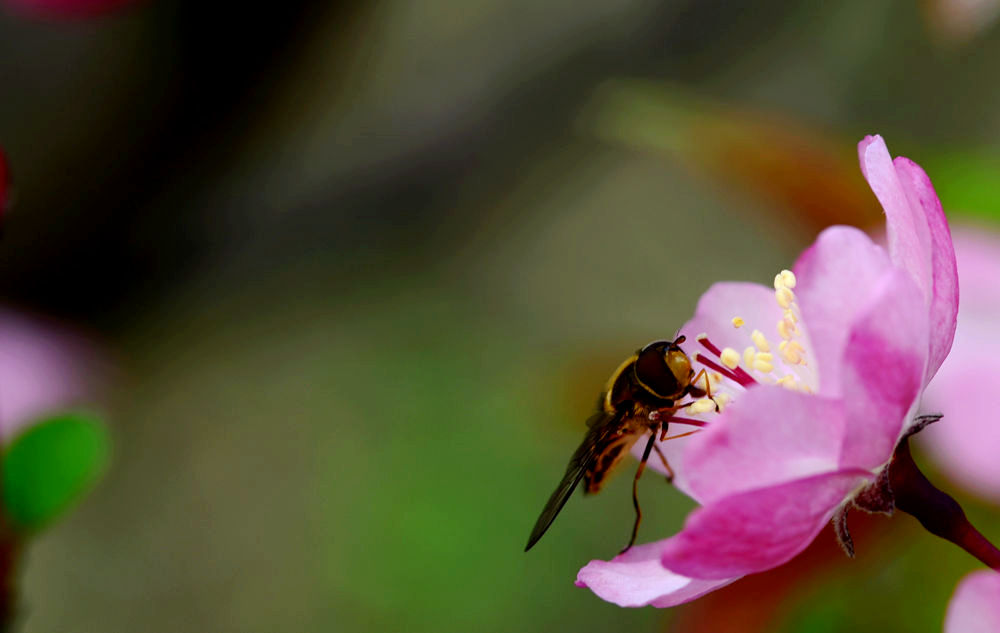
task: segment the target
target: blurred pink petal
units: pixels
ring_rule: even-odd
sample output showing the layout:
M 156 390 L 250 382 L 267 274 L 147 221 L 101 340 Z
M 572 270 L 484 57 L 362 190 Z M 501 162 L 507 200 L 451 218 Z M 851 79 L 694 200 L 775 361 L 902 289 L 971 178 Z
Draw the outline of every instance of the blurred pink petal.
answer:
M 946 355 L 952 343 L 957 292 L 950 236 L 941 208 L 923 172 L 905 160 L 898 171 L 879 136 L 859 143 L 862 170 L 886 212 L 890 246 L 889 254 L 859 230 L 843 227 L 828 228 L 799 259 L 795 274 L 785 270 L 774 278 L 774 291 L 753 284 L 717 283 L 702 297 L 695 315 L 682 329 L 696 371 L 704 369 L 716 378 L 712 391 L 722 409 L 687 407 L 683 417 L 700 417 L 710 428 L 685 440 L 678 468 L 681 488 L 704 506 L 691 514 L 680 534 L 607 562 L 593 561 L 582 570 L 578 582 L 620 605 L 674 604 L 700 596 L 713 587 L 694 584 L 691 577 L 724 582 L 781 565 L 806 548 L 833 515 L 855 499 L 887 466 L 903 433 L 910 426 L 928 376 L 928 357 Z M 649 560 L 657 551 L 666 572 L 656 570 Z
M 984 570 L 969 574 L 960 582 L 949 604 L 944 625 L 944 633 L 997 633 L 1000 629 L 1000 572 L 993 570 Z
M 83 18 L 96 16 L 112 12 L 137 3 L 136 0 L 2 0 L 8 7 L 24 14 L 55 18 Z
M 31 317 L 0 307 L 0 441 L 5 441 L 20 428 L 40 416 L 93 400 L 95 391 L 102 381 L 104 370 L 93 348 L 81 338 Z
M 1000 269 L 1000 234 L 971 228 L 956 228 L 954 236 L 962 293 L 957 329 L 952 352 L 925 393 L 922 409 L 945 412 L 945 418 L 921 435 L 921 444 L 932 456 L 950 478 L 984 498 L 1000 503 L 1000 426 L 991 412 L 1000 411 L 1000 336 L 997 332 L 996 319 L 1000 312 L 1000 286 L 997 282 L 997 274 Z

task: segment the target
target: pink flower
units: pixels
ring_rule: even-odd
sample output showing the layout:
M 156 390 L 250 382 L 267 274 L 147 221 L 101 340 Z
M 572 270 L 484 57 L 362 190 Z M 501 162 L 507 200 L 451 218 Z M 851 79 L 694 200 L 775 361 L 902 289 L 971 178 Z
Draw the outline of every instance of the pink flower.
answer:
M 984 570 L 969 574 L 959 583 L 949 605 L 944 624 L 944 633 L 995 633 L 1000 630 L 1000 574 L 996 571 Z
M 1000 503 L 1000 461 L 996 457 L 1000 450 L 1000 427 L 995 420 L 995 412 L 1000 411 L 1000 338 L 996 333 L 996 319 L 1000 311 L 1000 286 L 997 282 L 997 273 L 1000 269 L 1000 235 L 968 227 L 955 230 L 955 246 L 962 289 L 962 297 L 955 340 L 951 354 L 925 393 L 923 410 L 944 411 L 946 423 L 932 426 L 921 438 L 922 443 L 950 478 L 986 499 Z
M 0 442 L 7 442 L 19 429 L 45 415 L 91 401 L 105 379 L 108 369 L 102 362 L 94 347 L 82 338 L 44 321 L 0 307 Z
M 694 404 L 685 413 L 711 421 L 708 431 L 660 446 L 678 470 L 676 485 L 703 506 L 690 514 L 681 532 L 665 540 L 637 547 L 610 561 L 593 560 L 580 571 L 576 583 L 621 606 L 670 606 L 689 601 L 746 575 L 779 566 L 803 551 L 833 516 L 843 523 L 849 504 L 879 504 L 878 484 L 899 442 L 910 431 L 923 388 L 947 356 L 954 336 L 958 299 L 958 280 L 950 233 L 939 201 L 923 169 L 904 157 L 892 160 L 882 139 L 874 135 L 859 143 L 860 168 L 887 215 L 888 252 L 859 230 L 840 226 L 826 229 L 789 270 L 775 277 L 774 289 L 751 283 L 719 282 L 702 295 L 694 316 L 680 331 L 702 347 L 692 359 L 715 375 L 713 390 L 723 410 L 715 415 L 712 403 Z M 846 523 L 839 532 L 849 547 Z

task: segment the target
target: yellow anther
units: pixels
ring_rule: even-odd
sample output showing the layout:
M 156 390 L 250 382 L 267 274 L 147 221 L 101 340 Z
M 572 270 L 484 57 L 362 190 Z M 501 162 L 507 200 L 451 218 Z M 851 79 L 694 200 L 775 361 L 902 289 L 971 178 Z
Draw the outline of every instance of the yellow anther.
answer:
M 763 373 L 768 373 L 772 371 L 774 367 L 772 363 L 760 359 L 756 359 L 753 365 L 755 369 Z
M 782 357 L 790 364 L 805 364 L 804 357 L 805 350 L 802 345 L 795 341 L 789 341 L 781 350 Z
M 787 362 L 791 364 L 799 364 L 802 359 L 800 355 L 793 349 L 787 347 L 782 353 L 782 358 Z
M 745 320 L 740 317 L 737 316 L 732 318 L 732 324 L 735 328 L 739 328 L 745 324 Z
M 704 413 L 715 410 L 716 404 L 712 399 L 706 397 L 695 401 L 687 407 L 690 413 L 695 414 Z
M 752 347 L 747 347 L 744 351 L 743 355 L 743 359 L 744 363 L 747 367 L 753 367 L 756 353 L 756 350 Z
M 784 376 L 778 380 L 778 384 L 788 389 L 795 390 L 798 386 L 796 380 L 794 376 L 789 374 Z
M 712 374 L 713 385 L 721 383 L 723 379 L 723 375 L 718 372 L 712 372 L 711 376 Z
M 735 369 L 739 365 L 740 355 L 734 348 L 726 347 L 721 352 L 720 359 L 725 366 L 731 369 Z
M 775 290 L 775 296 L 779 306 L 785 309 L 789 309 L 795 301 L 795 295 L 791 290 L 785 287 Z
M 770 347 L 768 342 L 766 338 L 763 333 L 759 330 L 754 329 L 752 333 L 751 337 L 756 347 L 762 352 L 766 352 L 770 351 Z
M 723 393 L 715 397 L 715 402 L 719 407 L 720 411 L 724 409 L 728 404 L 731 400 L 730 395 Z
M 773 354 L 769 352 L 760 352 L 755 355 L 755 361 L 773 362 Z
M 780 279 L 782 286 L 791 289 L 795 288 L 797 282 L 796 277 L 792 271 L 786 269 L 781 271 L 776 278 L 776 285 L 779 279 Z
M 798 319 L 793 310 L 789 309 L 784 310 L 784 318 L 790 321 L 794 324 L 797 323 Z
M 794 324 L 790 324 L 790 323 L 787 319 L 783 319 L 777 323 L 777 328 L 778 332 L 782 339 L 786 341 L 791 339 L 794 335 Z

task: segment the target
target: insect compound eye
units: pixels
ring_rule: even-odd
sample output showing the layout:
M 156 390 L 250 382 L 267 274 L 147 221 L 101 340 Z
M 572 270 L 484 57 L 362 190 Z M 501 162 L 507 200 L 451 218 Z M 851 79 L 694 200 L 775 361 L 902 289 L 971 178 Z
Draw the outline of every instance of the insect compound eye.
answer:
M 677 396 L 682 389 L 681 384 L 672 368 L 668 365 L 669 351 L 666 356 L 661 348 L 648 346 L 639 353 L 635 363 L 635 375 L 640 384 L 659 398 L 670 399 Z
M 679 385 L 687 385 L 690 380 L 692 373 L 692 369 L 690 360 L 684 352 L 678 349 L 667 350 L 665 358 L 665 362 Z

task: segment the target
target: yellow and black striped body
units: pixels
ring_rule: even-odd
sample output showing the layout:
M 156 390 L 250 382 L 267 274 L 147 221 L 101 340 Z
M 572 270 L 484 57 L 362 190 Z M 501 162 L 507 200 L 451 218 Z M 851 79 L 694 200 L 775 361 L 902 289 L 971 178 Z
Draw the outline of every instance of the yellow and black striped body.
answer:
M 653 428 L 660 428 L 662 422 L 651 419 L 650 414 L 655 411 L 661 414 L 676 411 L 678 400 L 688 394 L 699 391 L 691 383 L 693 372 L 690 361 L 679 345 L 685 338 L 680 337 L 674 341 L 657 341 L 649 344 L 624 361 L 611 376 L 598 403 L 598 410 L 587 421 L 588 430 L 582 442 L 572 457 L 562 480 L 550 498 L 538 519 L 529 539 L 526 550 L 531 548 L 548 528 L 582 478 L 585 493 L 595 493 L 600 490 L 609 472 L 621 461 L 638 439 Z
M 615 434 L 606 440 L 600 441 L 595 448 L 596 453 L 591 466 L 584 471 L 584 493 L 591 494 L 599 492 L 608 474 L 624 457 L 641 436 L 642 431 L 632 431 L 625 430 L 620 434 Z
M 670 409 L 674 404 L 673 399 L 658 395 L 640 380 L 636 372 L 636 366 L 639 356 L 639 351 L 621 364 L 611 376 L 598 405 L 610 419 L 604 421 L 605 432 L 594 438 L 594 456 L 584 473 L 584 491 L 588 494 L 599 492 L 608 474 L 625 456 L 640 437 L 650 429 L 649 413 L 655 410 Z M 602 421 L 592 418 L 593 423 Z

